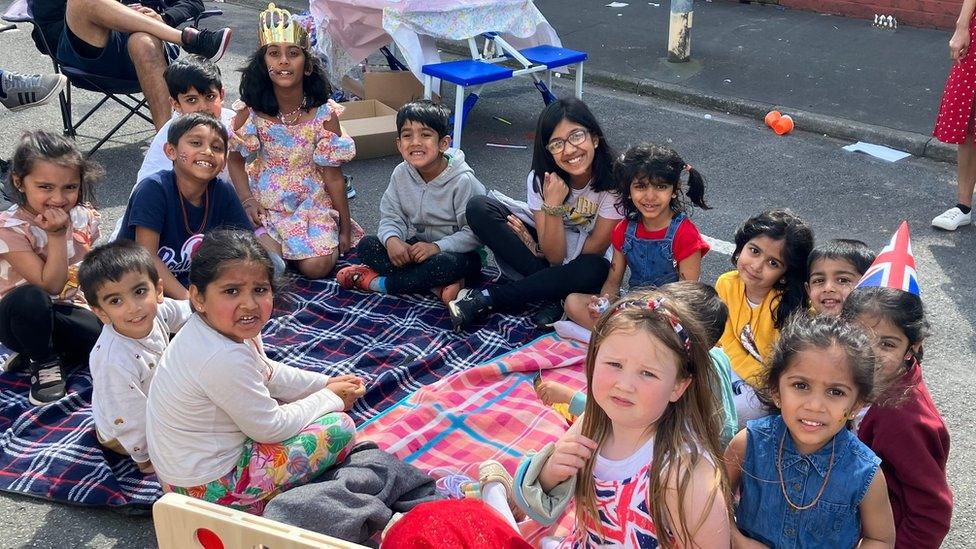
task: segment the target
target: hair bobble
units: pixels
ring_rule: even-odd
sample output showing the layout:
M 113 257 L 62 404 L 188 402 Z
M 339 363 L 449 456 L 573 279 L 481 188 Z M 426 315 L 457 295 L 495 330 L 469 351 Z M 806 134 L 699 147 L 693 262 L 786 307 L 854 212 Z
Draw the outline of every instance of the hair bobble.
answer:
M 687 356 L 691 357 L 691 341 L 686 331 L 675 314 L 664 305 L 668 302 L 666 298 L 661 297 L 647 301 L 631 300 L 627 300 L 620 303 L 615 310 L 615 313 L 628 308 L 643 308 L 661 313 L 669 322 L 681 342 Z
M 691 164 L 685 164 L 684 169 L 684 171 L 686 171 L 690 172 L 693 168 Z

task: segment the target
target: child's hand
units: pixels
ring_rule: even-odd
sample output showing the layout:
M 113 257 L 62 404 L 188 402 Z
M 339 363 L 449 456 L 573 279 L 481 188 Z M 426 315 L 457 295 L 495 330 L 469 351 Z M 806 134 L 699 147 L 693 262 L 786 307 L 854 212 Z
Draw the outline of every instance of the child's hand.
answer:
M 599 318 L 605 311 L 604 303 L 609 304 L 610 300 L 608 293 L 601 296 L 593 295 L 590 296 L 590 300 L 587 307 L 590 317 L 595 320 Z
M 343 410 L 350 410 L 356 400 L 365 394 L 365 386 L 361 379 L 354 376 L 340 376 L 330 380 L 326 387 L 339 397 L 343 401 L 344 405 Z
M 142 473 L 147 474 L 154 474 L 155 472 L 154 468 L 151 462 L 147 460 L 146 462 L 136 462 L 138 468 Z
M 520 218 L 514 215 L 509 215 L 507 218 L 508 227 L 512 230 L 533 254 L 537 257 L 543 257 L 543 253 L 541 248 Z
M 417 242 L 409 247 L 410 258 L 417 263 L 421 263 L 432 256 L 438 254 L 440 250 L 439 246 L 433 243 L 421 242 Z
M 346 254 L 352 248 L 351 235 L 347 232 L 340 232 L 338 240 L 338 245 L 339 255 L 342 256 Z
M 539 481 L 544 491 L 549 492 L 556 486 L 576 474 L 593 455 L 599 445 L 594 441 L 577 433 L 572 429 L 556 442 L 554 451 L 547 461 L 539 475 Z
M 547 172 L 544 178 L 542 190 L 543 199 L 546 205 L 556 207 L 562 205 L 570 192 L 570 188 L 558 174 L 553 172 Z
M 401 267 L 412 262 L 410 251 L 410 248 L 404 241 L 397 237 L 390 237 L 386 242 L 386 246 L 389 258 L 394 265 L 398 267 Z
M 39 226 L 46 232 L 50 234 L 61 234 L 66 232 L 70 222 L 70 216 L 66 211 L 60 208 L 49 208 L 35 217 L 35 223 Z
M 255 200 L 249 199 L 245 201 L 244 208 L 245 211 L 250 220 L 255 227 L 259 227 L 263 226 L 266 214 L 266 210 Z

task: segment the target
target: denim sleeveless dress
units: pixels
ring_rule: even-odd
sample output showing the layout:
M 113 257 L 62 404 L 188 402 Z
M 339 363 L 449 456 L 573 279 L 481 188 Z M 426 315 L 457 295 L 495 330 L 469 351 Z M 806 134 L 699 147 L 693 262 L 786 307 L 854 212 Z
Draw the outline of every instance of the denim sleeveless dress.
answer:
M 861 536 L 860 504 L 879 469 L 880 459 L 849 430 L 843 429 L 817 452 L 805 455 L 798 453 L 790 435 L 786 433 L 782 455 L 783 483 L 791 501 L 800 506 L 809 504 L 816 497 L 830 466 L 832 445 L 836 445 L 834 451 L 834 461 L 826 489 L 814 507 L 803 510 L 792 509 L 784 497 L 777 468 L 777 456 L 786 426 L 779 414 L 747 422 L 748 439 L 740 486 L 741 496 L 736 513 L 737 526 L 742 533 L 775 549 L 790 548 L 851 548 L 856 546 Z
M 625 256 L 631 271 L 630 288 L 651 287 L 656 287 L 678 280 L 677 263 L 674 258 L 672 248 L 674 237 L 680 224 L 687 216 L 683 213 L 674 216 L 663 239 L 657 240 L 640 239 L 635 235 L 640 220 L 628 220 L 624 243 L 621 250 Z

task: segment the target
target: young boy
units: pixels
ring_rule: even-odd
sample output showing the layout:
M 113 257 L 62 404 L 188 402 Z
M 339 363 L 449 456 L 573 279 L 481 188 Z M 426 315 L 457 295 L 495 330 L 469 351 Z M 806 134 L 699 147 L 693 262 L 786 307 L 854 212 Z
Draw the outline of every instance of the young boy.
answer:
M 724 332 L 729 310 L 713 287 L 697 281 L 679 281 L 662 285 L 658 290 L 671 298 L 684 304 L 688 309 L 696 314 L 704 330 L 705 342 L 711 346 L 709 353 L 719 381 L 720 387 L 713 390 L 720 395 L 724 413 L 723 427 L 720 436 L 724 448 L 740 429 L 734 399 L 731 362 L 721 347 L 716 346 Z M 536 379 L 536 391 L 541 401 L 548 405 L 564 403 L 569 405 L 569 413 L 574 416 L 580 416 L 585 409 L 586 399 L 586 391 L 574 391 L 568 387 L 557 382 Z
M 833 239 L 817 245 L 811 252 L 808 258 L 809 279 L 805 286 L 814 314 L 824 314 L 835 316 L 840 314 L 844 301 L 876 258 L 874 252 L 862 241 L 850 239 Z
M 448 150 L 450 113 L 444 107 L 425 100 L 405 104 L 397 114 L 397 147 L 404 161 L 394 169 L 389 185 L 381 199 L 378 235 L 363 237 L 356 250 L 363 264 L 342 268 L 335 277 L 342 287 L 393 294 L 415 293 L 431 289 L 446 304 L 455 298 L 466 281 L 476 281 L 481 271 L 481 257 L 477 250 L 479 242 L 466 222 L 465 208 L 469 198 L 486 193 L 485 187 L 477 180 L 460 150 Z
M 164 148 L 166 156 L 172 163 L 172 169 L 154 173 L 139 184 L 130 198 L 123 218 L 120 238 L 134 240 L 152 253 L 166 295 L 175 299 L 188 299 L 188 278 L 191 255 L 207 230 L 218 227 L 254 230 L 231 184 L 217 177 L 225 165 L 227 136 L 224 126 L 208 113 L 191 113 L 172 121 Z
M 105 447 L 123 455 L 130 455 L 144 474 L 153 472 L 148 453 L 145 426 L 146 400 L 153 375 L 172 333 L 180 329 L 192 313 L 188 301 L 178 301 L 163 297 L 163 290 L 153 257 L 146 249 L 129 240 L 119 240 L 96 248 L 87 254 L 79 270 L 79 282 L 93 311 L 104 324 L 102 331 L 90 354 L 90 368 L 93 383 L 92 406 L 98 440 Z

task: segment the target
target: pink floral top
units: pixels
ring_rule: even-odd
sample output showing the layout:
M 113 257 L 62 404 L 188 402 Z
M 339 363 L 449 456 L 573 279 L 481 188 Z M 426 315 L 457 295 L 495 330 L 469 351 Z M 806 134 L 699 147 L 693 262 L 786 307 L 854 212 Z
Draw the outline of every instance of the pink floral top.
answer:
M 47 257 L 48 234 L 34 222 L 35 215 L 16 205 L 0 213 L 0 297 L 6 295 L 11 289 L 27 283 L 23 276 L 12 267 L 5 254 L 13 252 L 32 251 L 45 261 Z M 67 242 L 67 251 L 69 271 L 67 283 L 59 295 L 51 296 L 55 301 L 87 307 L 87 303 L 79 287 L 77 277 L 78 265 L 100 236 L 99 225 L 100 214 L 88 205 L 79 205 L 70 210 L 71 230 L 71 237 Z

